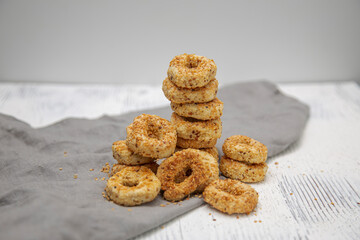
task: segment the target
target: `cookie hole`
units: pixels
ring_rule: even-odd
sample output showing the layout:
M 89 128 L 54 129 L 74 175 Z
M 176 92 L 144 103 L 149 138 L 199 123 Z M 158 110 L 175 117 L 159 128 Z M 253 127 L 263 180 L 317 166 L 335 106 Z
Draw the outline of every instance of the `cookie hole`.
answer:
M 191 56 L 193 55 L 188 55 L 187 57 L 185 66 L 188 68 L 197 68 L 199 64 L 199 61 L 195 58 Z
M 184 181 L 187 177 L 191 176 L 192 172 L 192 169 L 190 168 L 186 168 L 188 169 L 185 169 L 177 174 L 175 178 L 175 183 L 180 183 Z
M 140 182 L 128 179 L 125 179 L 122 184 L 123 186 L 130 187 L 136 187 L 139 183 Z
M 148 123 L 147 133 L 150 138 L 153 138 L 159 140 L 162 138 L 161 130 L 162 128 L 157 127 L 159 126 L 155 126 L 155 125 L 150 123 L 149 125 Z

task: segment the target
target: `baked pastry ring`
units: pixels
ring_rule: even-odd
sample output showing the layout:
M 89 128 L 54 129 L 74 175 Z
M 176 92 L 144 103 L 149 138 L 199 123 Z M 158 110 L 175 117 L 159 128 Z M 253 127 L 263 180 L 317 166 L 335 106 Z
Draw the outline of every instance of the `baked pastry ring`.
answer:
M 219 179 L 214 181 L 209 185 L 205 189 L 203 193 L 204 200 L 209 204 L 220 211 L 226 213 L 230 214 L 237 213 L 250 213 L 256 206 L 258 202 L 258 194 L 252 187 L 248 185 L 236 180 L 228 179 L 223 180 Z
M 133 206 L 142 204 L 154 200 L 158 194 L 160 190 L 161 185 L 160 181 L 152 171 L 148 168 L 140 166 L 130 166 L 132 167 L 127 167 L 118 172 L 113 176 L 108 179 L 107 184 L 105 190 L 109 198 L 116 203 L 121 205 L 128 206 Z
M 266 161 L 267 157 L 267 147 L 263 144 L 249 137 L 240 135 L 235 135 L 226 139 L 222 147 L 224 154 L 230 158 L 234 160 L 243 161 L 249 163 L 262 163 Z
M 201 120 L 210 120 L 217 119 L 221 117 L 223 112 L 223 102 L 221 101 L 217 98 L 215 98 L 215 99 L 209 102 L 203 103 L 190 103 L 184 104 L 180 103 L 180 104 L 171 102 L 171 107 L 174 112 L 180 116 L 185 117 L 189 117 Z
M 176 130 L 172 123 L 167 120 L 155 115 L 143 114 L 134 119 L 134 122 L 127 127 L 127 136 L 126 143 L 129 148 L 134 152 L 145 157 L 155 158 L 157 159 L 164 158 L 170 156 L 174 153 L 176 145 L 177 139 L 177 135 Z
M 215 79 L 211 80 L 208 84 L 202 87 L 190 89 L 178 87 L 167 78 L 163 81 L 162 88 L 164 94 L 169 101 L 176 103 L 202 103 L 212 101 L 216 96 L 218 89 L 218 81 Z
M 221 137 L 222 128 L 222 124 L 220 119 L 208 120 L 204 121 L 191 118 L 182 117 L 175 113 L 172 112 L 171 121 L 175 127 L 177 132 L 177 136 L 184 139 L 197 140 L 208 141 L 212 139 L 216 139 Z
M 155 162 L 153 161 L 156 159 L 152 158 L 146 157 L 136 154 L 128 148 L 128 147 L 125 140 L 121 140 L 113 143 L 112 148 L 113 153 L 113 157 L 117 160 L 119 164 L 126 165 L 138 165 Z
M 175 153 L 170 157 L 164 160 L 160 165 L 157 172 L 157 176 L 161 182 L 161 189 L 164 190 L 164 198 L 169 201 L 178 201 L 182 199 L 193 192 L 201 185 L 205 183 L 209 180 L 210 174 L 208 168 L 201 159 L 208 159 L 206 158 L 214 159 L 210 154 L 203 151 L 198 150 L 194 149 L 186 149 Z M 180 177 L 185 174 L 185 178 Z
M 220 170 L 224 176 L 228 177 L 229 178 L 239 180 L 243 182 L 251 183 L 263 181 L 265 177 L 268 167 L 266 163 L 252 164 L 251 164 L 244 162 L 233 160 L 223 155 L 220 161 Z
M 213 60 L 209 59 L 205 57 L 192 54 L 183 54 L 174 57 L 171 61 L 169 65 L 168 72 L 168 77 L 176 86 L 184 88 L 195 88 L 202 87 L 208 84 L 216 76 L 217 68 Z

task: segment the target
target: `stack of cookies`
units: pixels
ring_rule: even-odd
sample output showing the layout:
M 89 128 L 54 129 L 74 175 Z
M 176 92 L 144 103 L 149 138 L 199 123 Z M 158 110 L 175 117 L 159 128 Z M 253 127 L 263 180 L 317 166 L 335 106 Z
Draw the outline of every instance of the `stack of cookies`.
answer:
M 222 149 L 224 153 L 221 159 L 219 167 L 223 175 L 229 178 L 242 181 L 250 183 L 257 182 L 264 180 L 268 167 L 266 163 L 267 155 L 267 147 L 263 144 L 249 137 L 240 135 L 235 135 L 226 139 L 223 145 Z
M 143 114 L 136 117 L 132 123 L 127 128 L 127 139 L 114 142 L 112 146 L 113 156 L 119 163 L 114 165 L 111 172 L 111 176 L 128 166 L 143 166 L 148 168 L 156 174 L 158 166 L 155 160 L 162 158 L 171 156 L 174 152 L 176 144 L 176 131 L 172 124 L 167 120 L 154 115 Z
M 167 77 L 163 82 L 162 88 L 165 95 L 171 102 L 171 107 L 174 112 L 171 117 L 171 121 L 177 129 L 177 147 L 182 148 L 186 148 L 205 149 L 216 156 L 218 155 L 215 146 L 217 139 L 221 137 L 222 125 L 220 118 L 222 116 L 223 104 L 216 96 L 218 89 L 218 82 L 215 77 L 217 68 L 213 60 L 204 57 L 191 54 L 183 54 L 173 58 L 169 66 Z

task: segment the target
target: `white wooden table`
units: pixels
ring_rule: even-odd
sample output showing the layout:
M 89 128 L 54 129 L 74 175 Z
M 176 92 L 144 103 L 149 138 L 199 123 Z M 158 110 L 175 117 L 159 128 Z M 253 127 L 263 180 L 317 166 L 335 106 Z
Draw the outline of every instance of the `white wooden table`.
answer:
M 252 185 L 260 194 L 257 210 L 249 215 L 229 216 L 221 213 L 205 205 L 182 216 L 158 228 L 141 235 L 136 239 L 337 239 L 360 239 L 360 86 L 353 82 L 343 83 L 304 83 L 280 84 L 280 88 L 283 92 L 296 97 L 311 106 L 311 116 L 303 135 L 299 141 L 281 154 L 268 160 L 269 170 L 264 182 Z M 133 85 L 100 85 L 22 84 L 0 83 L 0 112 L 14 116 L 29 123 L 35 127 L 45 126 L 67 117 L 78 117 L 95 118 L 105 114 L 113 115 L 141 109 L 170 105 L 161 90 L 161 86 Z

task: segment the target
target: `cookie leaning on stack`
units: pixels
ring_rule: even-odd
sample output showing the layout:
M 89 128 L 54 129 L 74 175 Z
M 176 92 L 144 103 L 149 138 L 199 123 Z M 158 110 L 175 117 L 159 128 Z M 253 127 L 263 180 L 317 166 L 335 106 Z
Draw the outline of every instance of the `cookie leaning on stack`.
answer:
M 217 68 L 214 61 L 202 56 L 198 56 L 193 54 L 184 54 L 174 57 L 170 63 L 168 71 L 168 76 L 163 82 L 163 91 L 165 95 L 171 102 L 171 107 L 174 112 L 171 117 L 171 121 L 176 127 L 178 139 L 177 146 L 181 148 L 193 148 L 197 149 L 204 148 L 213 148 L 218 140 L 221 136 L 222 128 L 222 124 L 220 119 L 223 109 L 223 103 L 216 96 L 218 89 L 218 82 L 215 78 Z

